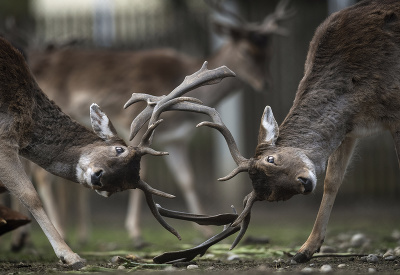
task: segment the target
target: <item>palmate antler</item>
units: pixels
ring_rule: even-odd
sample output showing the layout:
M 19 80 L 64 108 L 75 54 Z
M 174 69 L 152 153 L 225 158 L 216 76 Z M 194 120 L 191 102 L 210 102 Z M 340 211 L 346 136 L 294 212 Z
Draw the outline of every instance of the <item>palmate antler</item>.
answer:
M 200 70 L 191 75 L 186 77 L 182 83 L 169 94 L 165 96 L 158 97 L 146 94 L 136 94 L 135 92 L 125 105 L 124 109 L 139 101 L 147 101 L 147 107 L 132 121 L 131 128 L 130 140 L 132 140 L 147 121 L 149 121 L 149 125 L 137 148 L 137 153 L 138 157 L 148 154 L 159 156 L 169 154 L 166 152 L 160 152 L 156 151 L 150 147 L 153 135 L 156 128 L 163 120 L 158 118 L 162 112 L 172 110 L 185 110 L 185 104 L 191 104 L 198 105 L 202 103 L 198 99 L 187 97 L 179 97 L 182 95 L 200 86 L 218 83 L 225 77 L 234 76 L 236 75 L 225 66 L 212 70 L 207 70 L 207 62 L 205 62 Z M 136 183 L 134 188 L 139 188 L 144 192 L 147 203 L 153 215 L 162 226 L 173 234 L 179 239 L 181 238 L 177 231 L 166 222 L 159 213 L 159 209 L 156 205 L 153 199 L 153 195 L 156 195 L 168 198 L 174 198 L 174 196 L 150 187 L 146 182 L 140 180 Z

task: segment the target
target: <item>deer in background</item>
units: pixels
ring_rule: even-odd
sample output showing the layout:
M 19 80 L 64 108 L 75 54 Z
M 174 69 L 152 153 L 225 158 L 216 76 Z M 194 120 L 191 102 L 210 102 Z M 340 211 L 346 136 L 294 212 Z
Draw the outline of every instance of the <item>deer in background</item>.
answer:
M 291 261 L 299 263 L 309 261 L 313 255 L 323 244 L 331 211 L 358 139 L 378 132 L 389 131 L 392 135 L 399 162 L 400 159 L 400 2 L 395 0 L 364 0 L 353 6 L 331 15 L 318 27 L 310 45 L 305 65 L 304 76 L 299 84 L 293 105 L 283 122 L 279 127 L 269 106 L 265 108 L 261 121 L 257 146 L 255 156 L 249 159 L 244 158 L 240 153 L 232 136 L 216 114 L 212 114 L 213 122 L 206 122 L 199 124 L 215 128 L 222 133 L 226 140 L 233 158 L 238 166 L 227 176 L 219 180 L 227 180 L 241 172 L 248 172 L 254 190 L 244 198 L 244 210 L 226 230 L 198 247 L 184 251 L 166 253 L 156 258 L 155 262 L 167 262 L 178 259 L 189 260 L 198 254 L 203 255 L 208 246 L 240 230 L 233 244 L 232 248 L 241 240 L 249 224 L 252 205 L 257 201 L 274 201 L 287 200 L 297 194 L 311 194 L 317 186 L 317 175 L 325 173 L 324 190 L 322 200 L 312 232 Z
M 129 146 L 118 136 L 114 127 L 109 119 L 97 104 L 91 104 L 90 109 L 90 117 L 93 131 L 89 130 L 62 112 L 60 108 L 43 93 L 37 84 L 22 55 L 5 38 L 0 38 L 0 152 L 2 160 L 0 164 L 0 180 L 4 187 L 15 196 L 27 207 L 41 227 L 51 244 L 58 258 L 64 263 L 78 269 L 84 265 L 84 260 L 71 250 L 52 224 L 44 210 L 38 195 L 27 175 L 21 162 L 20 156 L 34 162 L 51 173 L 82 185 L 95 191 L 106 198 L 116 192 L 138 188 L 144 192 L 149 207 L 152 213 L 162 226 L 180 239 L 179 234 L 163 220 L 151 196 L 156 195 L 168 198 L 175 197 L 153 188 L 141 179 L 139 174 L 141 157 L 147 154 L 158 156 L 168 154 L 150 148 L 154 130 L 163 121 L 158 119 L 149 125 L 138 146 Z M 180 95 L 202 85 L 212 84 L 235 74 L 225 67 L 221 67 L 210 71 L 204 65 L 201 70 L 185 78 L 184 82 L 170 93 Z M 156 111 L 158 116 L 169 108 Z M 170 95 L 161 98 L 169 99 Z
M 127 128 L 130 122 L 128 118 L 137 113 L 137 109 L 124 111 L 119 107 L 121 102 L 126 100 L 132 93 L 145 91 L 157 96 L 159 92 L 173 89 L 188 74 L 200 67 L 201 61 L 170 49 L 162 49 L 118 52 L 109 50 L 93 50 L 70 48 L 63 48 L 40 52 L 28 52 L 28 59 L 33 72 L 41 88 L 52 99 L 67 113 L 82 123 L 88 124 L 86 110 L 94 98 L 115 122 L 115 126 L 124 138 L 128 138 Z M 208 105 L 214 106 L 232 92 L 247 84 L 260 91 L 264 85 L 271 53 L 271 39 L 273 34 L 286 34 L 286 30 L 277 24 L 292 16 L 294 11 L 287 9 L 289 1 L 283 0 L 278 5 L 274 13 L 268 15 L 261 24 L 248 23 L 238 15 L 229 11 L 218 5 L 212 5 L 219 12 L 232 18 L 236 25 L 219 22 L 214 23 L 217 32 L 228 37 L 228 41 L 214 54 L 207 59 L 212 67 L 224 64 L 236 72 L 238 79 L 229 79 L 217 87 L 212 86 L 202 87 L 190 93 Z M 173 155 L 175 159 L 166 159 L 167 164 L 181 189 L 190 212 L 203 213 L 201 205 L 195 191 L 193 174 L 187 144 L 190 134 L 188 125 L 193 121 L 188 115 L 177 125 L 168 125 L 168 135 L 159 129 L 159 144 Z M 130 237 L 136 241 L 140 239 L 139 214 L 141 198 L 136 191 L 131 191 L 126 224 Z M 53 209 L 51 202 L 47 209 Z M 44 174 L 40 174 L 40 178 L 44 178 Z M 132 112 L 128 116 L 125 112 Z M 203 229 L 207 234 L 211 233 Z

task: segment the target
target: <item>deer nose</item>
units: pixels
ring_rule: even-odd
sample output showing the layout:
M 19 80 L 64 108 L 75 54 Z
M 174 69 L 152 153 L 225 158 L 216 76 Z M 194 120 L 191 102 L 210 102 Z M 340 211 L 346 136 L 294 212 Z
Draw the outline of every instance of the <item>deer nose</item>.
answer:
M 97 171 L 93 173 L 92 172 L 91 178 L 91 182 L 93 186 L 97 186 L 101 187 L 102 185 L 100 181 L 101 178 L 103 174 L 103 170 L 99 170 Z
M 313 191 L 313 185 L 312 181 L 308 178 L 300 177 L 298 179 L 303 186 L 304 188 L 304 194 L 307 194 Z

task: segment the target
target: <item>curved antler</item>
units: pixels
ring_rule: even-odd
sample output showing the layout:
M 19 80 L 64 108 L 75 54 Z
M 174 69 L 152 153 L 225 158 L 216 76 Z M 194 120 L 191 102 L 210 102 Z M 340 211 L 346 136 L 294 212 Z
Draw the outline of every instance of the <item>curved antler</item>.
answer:
M 124 106 L 124 109 L 139 101 L 147 101 L 147 107 L 132 121 L 131 127 L 130 140 L 132 140 L 147 121 L 150 120 L 149 125 L 153 124 L 157 120 L 159 113 L 156 111 L 172 99 L 177 98 L 186 93 L 198 87 L 213 84 L 220 82 L 223 78 L 235 76 L 235 73 L 233 72 L 225 66 L 220 67 L 212 70 L 207 70 L 207 60 L 203 65 L 200 70 L 189 76 L 185 77 L 184 81 L 169 94 L 165 96 L 155 97 L 157 96 L 147 96 L 143 94 L 133 94 L 131 98 Z
M 234 241 L 230 249 L 231 250 L 238 244 L 245 234 L 249 225 L 251 216 L 251 209 L 255 201 L 257 201 L 257 197 L 254 191 L 253 191 L 247 195 L 244 199 L 243 203 L 244 207 L 244 209 L 242 212 L 231 225 L 231 227 L 234 227 L 241 226 L 240 232 Z
M 181 240 L 181 238 L 178 232 L 172 227 L 162 218 L 154 201 L 152 197 L 153 194 L 156 195 L 168 198 L 174 198 L 175 196 L 168 194 L 153 188 L 147 184 L 147 183 L 142 180 L 140 180 L 137 186 L 137 188 L 141 189 L 144 193 L 145 195 L 146 201 L 153 215 L 156 219 L 163 227 L 174 235 L 180 240 Z

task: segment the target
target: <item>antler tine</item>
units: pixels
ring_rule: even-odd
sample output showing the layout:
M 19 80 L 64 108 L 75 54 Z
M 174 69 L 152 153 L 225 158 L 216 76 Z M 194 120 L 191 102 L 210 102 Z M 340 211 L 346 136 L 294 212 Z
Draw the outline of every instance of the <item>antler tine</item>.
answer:
M 200 225 L 226 225 L 232 223 L 239 216 L 236 214 L 220 214 L 212 216 L 199 214 L 187 213 L 169 210 L 161 207 L 158 203 L 156 206 L 160 215 L 166 217 L 181 220 L 191 221 L 196 223 Z
M 235 221 L 233 222 L 231 226 L 234 227 L 240 224 L 250 212 L 253 205 L 256 200 L 257 202 L 257 197 L 254 191 L 253 191 L 247 195 L 244 200 L 244 204 L 243 202 L 245 208 Z
M 243 18 L 238 14 L 228 9 L 222 5 L 222 2 L 224 1 L 219 1 L 205 0 L 205 3 L 218 13 L 222 15 L 230 18 L 234 20 L 238 23 L 243 26 L 247 24 L 246 20 Z
M 159 100 L 160 97 L 155 96 L 147 94 L 141 93 L 133 93 L 130 99 L 125 103 L 124 107 L 125 109 L 131 105 L 138 102 L 142 101 L 146 101 L 148 105 L 155 105 L 157 100 Z
M 153 215 L 156 219 L 163 227 L 174 235 L 180 240 L 181 240 L 181 238 L 178 232 L 165 221 L 160 214 L 152 196 L 153 194 L 156 195 L 168 198 L 174 198 L 175 196 L 166 193 L 158 190 L 151 187 L 145 182 L 142 180 L 140 180 L 137 187 L 143 191 L 145 195 L 146 201 Z
M 232 178 L 238 174 L 242 172 L 246 172 L 248 170 L 248 166 L 247 163 L 242 164 L 241 162 L 238 167 L 234 169 L 231 173 L 224 177 L 218 179 L 218 181 L 224 181 L 228 180 Z
M 143 126 L 148 120 L 148 117 L 150 117 L 153 111 L 154 106 L 155 106 L 157 101 L 161 100 L 164 96 L 159 97 L 146 94 L 142 93 L 133 93 L 130 99 L 125 103 L 124 107 L 125 109 L 134 104 L 141 101 L 145 101 L 147 104 L 146 108 L 135 118 L 131 124 L 130 131 L 130 135 L 129 140 L 132 140 Z
M 278 23 L 280 21 L 285 20 L 294 16 L 296 12 L 295 8 L 287 9 L 287 8 L 291 0 L 281 0 L 277 5 L 275 11 L 264 19 L 260 27 L 261 32 L 268 33 L 274 33 L 286 36 L 287 34 L 288 36 L 288 31 L 284 28 L 279 26 Z
M 244 209 L 237 219 L 231 224 L 231 227 L 236 227 L 240 225 L 241 229 L 238 235 L 231 246 L 230 250 L 232 250 L 238 244 L 245 234 L 249 225 L 251 217 L 251 209 L 254 203 L 257 199 L 256 195 L 254 191 L 253 191 L 247 195 L 243 201 Z
M 134 138 L 145 123 L 151 118 L 150 125 L 156 121 L 156 117 L 152 114 L 160 108 L 166 103 L 172 99 L 177 98 L 190 91 L 200 86 L 214 84 L 219 82 L 226 77 L 235 76 L 235 73 L 225 66 L 220 67 L 212 70 L 207 70 L 207 62 L 206 60 L 200 70 L 189 76 L 185 77 L 184 81 L 169 94 L 165 96 L 159 97 L 150 96 L 149 98 L 151 99 L 147 106 L 134 120 L 131 125 L 131 129 L 130 140 Z M 136 102 L 143 97 L 143 95 L 137 96 L 134 93 L 131 98 L 125 105 L 125 107 L 129 107 L 132 103 Z

